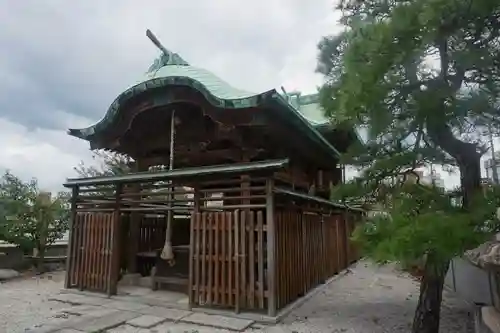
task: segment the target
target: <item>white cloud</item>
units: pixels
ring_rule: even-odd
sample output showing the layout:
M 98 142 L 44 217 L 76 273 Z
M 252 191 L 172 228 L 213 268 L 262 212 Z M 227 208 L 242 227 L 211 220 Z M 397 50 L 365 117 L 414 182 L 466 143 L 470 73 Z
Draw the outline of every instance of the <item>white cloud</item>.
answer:
M 339 29 L 331 1 L 259 0 L 244 3 L 231 0 L 207 1 L 203 0 L 168 1 L 153 0 L 142 3 L 130 0 L 101 1 L 97 0 L 80 1 L 47 0 L 42 3 L 36 0 L 12 1 L 0 13 L 2 28 L 0 32 L 0 90 L 0 137 L 3 147 L 0 151 L 0 169 L 10 169 L 23 178 L 38 177 L 42 186 L 57 190 L 66 177 L 74 175 L 72 168 L 81 160 L 89 161 L 90 153 L 86 142 L 68 136 L 64 131 L 68 128 L 86 127 L 101 118 L 114 98 L 144 73 L 158 52 L 145 36 L 146 28 L 152 29 L 168 49 L 177 52 L 193 65 L 206 68 L 236 87 L 252 91 L 259 92 L 284 85 L 286 89 L 313 92 L 321 82 L 321 76 L 314 73 L 316 62 L 316 44 L 322 36 L 335 33 Z M 446 177 L 455 183 L 457 177 Z
M 54 130 L 38 129 L 30 131 L 24 126 L 0 118 L 0 141 L 4 144 L 0 152 L 0 171 L 9 170 L 22 179 L 27 180 L 33 178 L 38 178 L 40 187 L 47 190 L 56 192 L 62 189 L 62 184 L 67 177 L 76 177 L 73 167 L 83 160 L 91 164 L 91 155 L 88 149 L 88 144 L 80 140 L 71 137 L 61 130 Z
M 58 189 L 66 177 L 74 175 L 72 168 L 82 159 L 89 161 L 90 153 L 86 142 L 68 136 L 64 131 L 68 128 L 86 127 L 101 118 L 114 98 L 144 73 L 158 52 L 145 35 L 146 28 L 152 29 L 167 48 L 180 54 L 193 65 L 206 68 L 236 87 L 258 92 L 285 85 L 287 90 L 299 89 L 311 92 L 321 81 L 321 77 L 314 73 L 316 62 L 316 44 L 322 35 L 335 32 L 335 17 L 329 0 L 311 3 L 295 0 L 260 0 L 243 3 L 227 0 L 211 1 L 190 0 L 175 2 L 154 0 L 143 4 L 133 0 L 69 2 L 60 0 L 27 1 L 11 2 L 0 13 L 2 24 L 0 39 L 4 51 L 0 55 L 0 87 L 4 92 L 0 98 L 0 139 L 4 146 L 0 153 L 0 169 L 10 169 L 25 180 L 37 176 L 41 185 L 52 190 Z

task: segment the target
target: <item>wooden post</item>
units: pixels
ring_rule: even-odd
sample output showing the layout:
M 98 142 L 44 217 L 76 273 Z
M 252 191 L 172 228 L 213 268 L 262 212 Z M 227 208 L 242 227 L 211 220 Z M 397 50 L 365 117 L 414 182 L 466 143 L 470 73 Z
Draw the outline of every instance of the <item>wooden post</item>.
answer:
M 271 178 L 266 181 L 266 213 L 267 235 L 267 267 L 268 289 L 268 315 L 273 317 L 276 316 L 276 285 L 275 276 L 276 272 L 275 257 L 275 242 L 274 199 L 274 192 L 273 194 L 274 182 Z
M 189 259 L 189 272 L 188 295 L 188 301 L 189 299 L 188 307 L 190 311 L 195 303 L 195 296 L 194 287 L 199 288 L 198 280 L 195 287 L 195 281 L 194 277 L 195 271 L 195 247 L 200 246 L 197 244 L 195 244 L 195 232 L 199 232 L 194 227 L 196 217 L 200 210 L 200 189 L 198 185 L 195 185 L 194 189 L 193 202 L 193 210 L 190 221 L 190 242 L 189 246 L 190 250 Z
M 116 184 L 115 200 L 115 204 L 113 216 L 112 233 L 112 246 L 110 274 L 109 276 L 110 280 L 108 284 L 108 288 L 107 292 L 109 296 L 117 294 L 117 287 L 119 275 L 120 265 L 120 242 L 121 234 L 120 230 L 121 224 L 120 197 L 122 190 L 122 184 Z
M 143 213 L 137 212 L 130 212 L 129 229 L 129 249 L 128 254 L 127 269 L 128 273 L 137 273 L 137 256 L 139 244 L 139 236 L 141 220 Z M 140 163 L 140 160 L 136 160 L 134 167 L 134 172 L 147 171 L 147 167 L 146 167 Z M 133 184 L 133 192 L 139 192 L 141 189 L 139 184 Z
M 67 251 L 66 267 L 65 280 L 65 287 L 66 289 L 71 287 L 70 280 L 72 271 L 74 270 L 76 254 L 78 251 L 76 242 L 74 239 L 74 233 L 75 221 L 77 217 L 76 206 L 77 198 L 79 194 L 79 187 L 77 186 L 72 189 L 70 220 L 69 223 L 69 233 Z

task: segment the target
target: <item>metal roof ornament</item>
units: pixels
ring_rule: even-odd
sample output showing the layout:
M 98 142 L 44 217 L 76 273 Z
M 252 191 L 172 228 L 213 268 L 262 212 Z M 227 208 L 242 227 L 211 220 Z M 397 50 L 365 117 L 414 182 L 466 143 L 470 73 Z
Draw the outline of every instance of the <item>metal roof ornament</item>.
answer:
M 171 65 L 184 66 L 189 66 L 189 63 L 182 58 L 181 56 L 166 49 L 152 32 L 147 28 L 146 34 L 148 38 L 152 41 L 155 46 L 159 48 L 162 52 L 159 58 L 155 59 L 154 63 L 150 67 L 147 72 L 149 73 L 154 72 L 165 66 Z

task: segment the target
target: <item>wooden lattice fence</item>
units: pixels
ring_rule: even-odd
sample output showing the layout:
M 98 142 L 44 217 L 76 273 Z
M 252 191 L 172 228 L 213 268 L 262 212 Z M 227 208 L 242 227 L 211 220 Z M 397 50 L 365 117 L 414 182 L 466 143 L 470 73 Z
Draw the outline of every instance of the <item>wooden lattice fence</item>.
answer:
M 242 211 L 238 210 L 231 212 L 206 212 L 194 214 L 191 225 L 191 244 L 190 281 L 189 285 L 191 306 L 209 306 L 232 307 L 238 311 L 242 308 L 252 310 L 266 308 L 267 287 L 265 282 L 267 269 L 265 261 L 266 256 L 265 241 L 266 237 L 265 232 L 264 215 L 262 211 Z
M 76 288 L 83 290 L 105 292 L 109 294 L 115 293 L 118 277 L 118 247 L 119 243 L 117 217 L 114 213 L 78 213 L 73 221 L 71 235 L 69 254 L 71 258 L 69 261 L 67 286 L 70 288 Z

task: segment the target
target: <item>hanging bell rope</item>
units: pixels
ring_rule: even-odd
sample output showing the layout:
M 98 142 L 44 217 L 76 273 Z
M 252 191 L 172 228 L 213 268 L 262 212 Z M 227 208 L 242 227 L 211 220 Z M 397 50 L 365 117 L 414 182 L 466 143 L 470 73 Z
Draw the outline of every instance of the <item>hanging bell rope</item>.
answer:
M 163 249 L 160 256 L 163 260 L 167 260 L 172 267 L 175 263 L 174 256 L 172 245 L 172 234 L 173 212 L 173 201 L 174 197 L 172 193 L 174 189 L 173 183 L 174 182 L 170 181 L 170 192 L 168 195 L 167 199 L 170 203 L 168 212 L 167 213 L 167 224 L 165 242 Z M 175 110 L 173 110 L 171 115 L 170 138 L 170 147 L 169 166 L 169 170 L 173 171 L 174 155 L 175 126 Z

